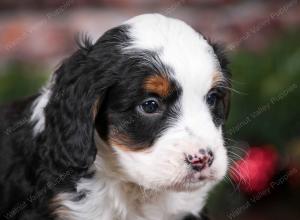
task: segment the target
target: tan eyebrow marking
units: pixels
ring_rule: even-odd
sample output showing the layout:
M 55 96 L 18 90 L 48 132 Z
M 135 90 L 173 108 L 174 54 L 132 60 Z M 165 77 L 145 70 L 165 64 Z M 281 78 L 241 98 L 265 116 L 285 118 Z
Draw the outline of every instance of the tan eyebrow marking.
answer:
M 144 89 L 148 92 L 152 92 L 157 94 L 163 97 L 165 97 L 169 95 L 171 91 L 171 85 L 170 81 L 166 76 L 158 75 L 154 75 L 147 78 L 146 79 L 144 83 Z
M 220 72 L 215 72 L 213 76 L 212 83 L 212 88 L 213 88 L 223 83 L 224 81 L 225 83 L 225 79 L 222 73 Z

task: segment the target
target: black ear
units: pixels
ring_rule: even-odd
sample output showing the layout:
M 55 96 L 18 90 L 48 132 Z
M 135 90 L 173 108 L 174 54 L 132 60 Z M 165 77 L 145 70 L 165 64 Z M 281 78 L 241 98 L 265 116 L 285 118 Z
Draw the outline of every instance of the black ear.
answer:
M 224 98 L 223 101 L 225 112 L 225 119 L 227 119 L 230 111 L 230 107 L 231 91 L 231 73 L 228 66 L 229 64 L 228 58 L 227 58 L 224 47 L 220 44 L 216 43 L 212 43 L 209 41 L 216 55 L 221 67 L 222 73 L 223 73 L 226 80 L 225 84 L 224 86 L 228 88 Z
M 127 36 L 127 26 L 120 26 L 107 31 L 93 44 L 84 34 L 79 43 L 79 49 L 58 68 L 53 77 L 53 82 L 51 88 L 50 99 L 45 109 L 45 130 L 37 137 L 38 141 L 38 146 L 42 145 L 39 152 L 41 158 L 45 158 L 51 166 L 66 167 L 70 167 L 74 169 L 86 169 L 90 167 L 94 160 L 96 155 L 96 149 L 94 137 L 95 129 L 95 119 L 98 111 L 106 95 L 108 89 L 118 80 L 119 70 L 121 69 L 122 59 L 121 47 L 126 45 L 129 40 Z
M 89 43 L 89 47 L 81 48 L 61 65 L 59 69 L 55 72 L 53 79 L 54 81 L 51 90 L 51 97 L 48 104 L 45 109 L 45 129 L 40 138 L 43 142 L 45 151 L 50 154 L 51 162 L 56 166 L 71 167 L 75 169 L 86 169 L 92 165 L 96 155 L 96 148 L 94 138 L 95 127 L 94 122 L 98 109 L 105 95 L 108 88 L 112 82 L 111 78 L 105 76 L 105 72 L 101 68 L 101 63 L 93 61 L 88 55 L 91 46 Z

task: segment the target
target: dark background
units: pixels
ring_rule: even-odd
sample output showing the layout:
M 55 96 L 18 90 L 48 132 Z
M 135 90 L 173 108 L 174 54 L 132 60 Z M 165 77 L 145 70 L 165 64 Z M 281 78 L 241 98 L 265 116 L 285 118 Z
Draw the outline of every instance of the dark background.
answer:
M 227 178 L 210 195 L 208 207 L 214 219 L 273 220 L 279 219 L 300 220 L 300 78 L 300 1 L 296 0 L 285 1 L 231 0 L 180 0 L 176 1 L 166 0 L 68 0 L 64 1 L 54 0 L 25 0 L 21 1 L 0 0 L 0 104 L 36 93 L 63 59 L 75 50 L 74 35 L 79 32 L 86 32 L 95 40 L 105 31 L 138 14 L 155 12 L 182 19 L 213 41 L 222 42 L 231 61 L 230 68 L 233 75 L 233 86 L 232 107 L 226 131 L 226 140 L 231 158 L 238 162 L 233 162 L 233 166 L 237 172 L 230 171 Z M 7 132 L 13 132 L 14 128 L 8 128 Z

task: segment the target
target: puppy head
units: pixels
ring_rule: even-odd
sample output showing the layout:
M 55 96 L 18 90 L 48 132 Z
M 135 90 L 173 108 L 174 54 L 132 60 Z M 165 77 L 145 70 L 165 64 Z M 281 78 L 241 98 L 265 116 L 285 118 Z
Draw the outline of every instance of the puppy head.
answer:
M 50 100 L 45 110 L 46 118 L 45 124 L 46 144 L 51 147 L 53 158 L 67 166 L 86 168 L 91 167 L 96 155 L 96 147 L 94 137 L 94 131 L 98 133 L 105 146 L 97 146 L 101 161 L 110 160 L 109 164 L 115 164 L 111 171 L 118 171 L 118 177 L 150 189 L 193 190 L 209 182 L 214 184 L 224 176 L 227 168 L 227 158 L 222 135 L 222 126 L 228 113 L 229 77 L 226 68 L 226 62 L 214 47 L 198 33 L 181 21 L 158 15 L 144 15 L 133 18 L 120 26 L 108 31 L 93 44 L 87 43 L 61 66 L 55 74 L 55 80 L 51 89 Z
M 229 76 L 226 70 L 226 62 L 218 56 L 216 48 L 212 46 L 199 34 L 183 22 L 158 15 L 143 15 L 131 19 L 118 29 L 123 27 L 122 35 L 115 36 L 117 39 L 128 39 L 119 46 L 121 57 L 114 66 L 117 78 L 113 86 L 108 89 L 105 97 L 96 119 L 96 128 L 102 138 L 111 149 L 114 161 L 117 165 L 121 177 L 144 187 L 152 189 L 190 190 L 195 189 L 209 182 L 214 183 L 221 179 L 225 175 L 227 167 L 227 156 L 222 137 L 222 126 L 228 114 Z

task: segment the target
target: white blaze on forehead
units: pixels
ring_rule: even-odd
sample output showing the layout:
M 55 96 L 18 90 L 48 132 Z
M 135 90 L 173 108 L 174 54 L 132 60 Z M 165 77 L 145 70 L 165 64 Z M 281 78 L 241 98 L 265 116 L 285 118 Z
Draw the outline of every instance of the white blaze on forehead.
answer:
M 204 94 L 209 90 L 213 77 L 213 72 L 219 70 L 220 68 L 212 48 L 202 35 L 197 32 L 188 25 L 182 21 L 157 14 L 147 14 L 135 17 L 124 23 L 130 25 L 129 34 L 133 41 L 129 48 L 144 49 L 157 51 L 161 60 L 173 69 L 175 78 L 184 89 L 184 93 L 197 93 Z

